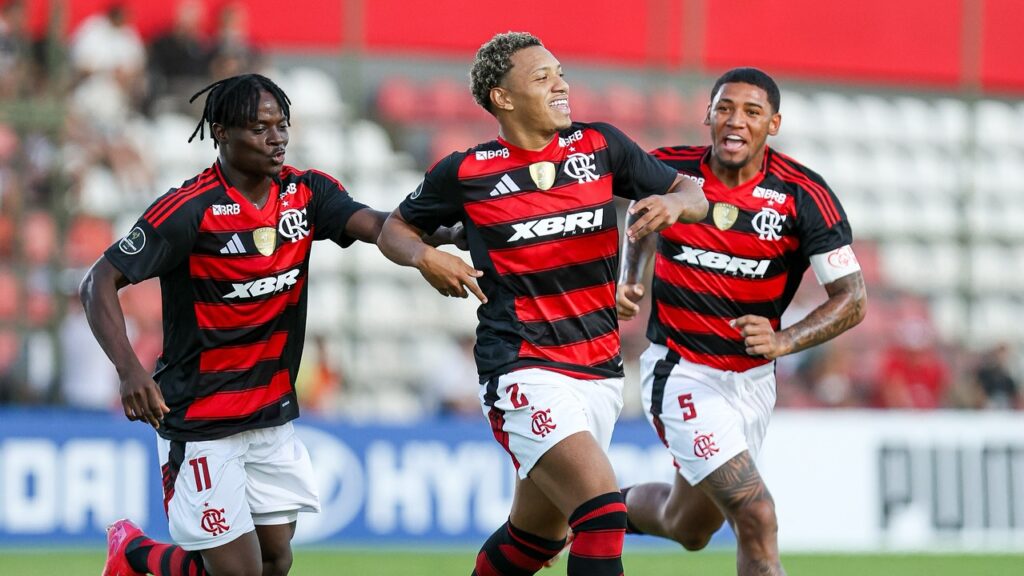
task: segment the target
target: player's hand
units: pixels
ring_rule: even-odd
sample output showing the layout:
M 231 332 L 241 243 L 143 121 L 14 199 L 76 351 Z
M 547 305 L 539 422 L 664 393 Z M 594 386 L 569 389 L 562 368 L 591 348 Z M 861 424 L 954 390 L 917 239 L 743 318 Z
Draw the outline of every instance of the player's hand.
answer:
M 630 214 L 641 216 L 633 222 L 626 232 L 630 241 L 635 242 L 651 233 L 665 229 L 678 221 L 686 206 L 685 202 L 681 195 L 677 193 L 650 196 L 635 202 L 629 210 Z
M 753 356 L 760 356 L 771 360 L 789 353 L 793 344 L 781 333 L 774 330 L 769 319 L 761 316 L 751 315 L 745 315 L 731 321 L 730 325 L 738 329 L 743 338 L 747 354 Z
M 421 260 L 416 266 L 425 279 L 442 295 L 463 298 L 467 298 L 470 293 L 474 294 L 482 304 L 487 304 L 487 299 L 477 284 L 475 279 L 483 276 L 483 272 L 473 268 L 460 258 L 442 251 L 430 248 L 425 251 Z
M 632 284 L 619 284 L 616 291 L 616 306 L 619 319 L 624 320 L 632 320 L 639 313 L 640 307 L 638 303 L 641 301 L 645 293 L 645 289 L 643 283 L 636 283 Z
M 165 414 L 170 411 L 157 384 L 149 374 L 140 370 L 121 379 L 120 386 L 120 394 L 125 416 L 131 421 L 143 421 L 158 429 Z

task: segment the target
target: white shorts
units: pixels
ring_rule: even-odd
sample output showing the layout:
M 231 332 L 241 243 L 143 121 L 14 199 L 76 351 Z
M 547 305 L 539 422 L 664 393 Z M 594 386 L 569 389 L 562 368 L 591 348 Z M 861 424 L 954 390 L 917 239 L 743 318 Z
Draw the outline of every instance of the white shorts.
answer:
M 170 534 L 175 543 L 187 550 L 201 550 L 221 546 L 255 529 L 255 525 L 287 524 L 295 520 L 298 512 L 319 512 L 319 502 L 312 465 L 307 449 L 295 434 L 291 422 L 280 426 L 246 431 L 216 441 L 180 442 L 158 438 L 158 451 L 163 473 L 165 510 L 168 516 Z
M 495 438 L 510 454 L 519 476 L 524 479 L 543 455 L 560 441 L 577 432 L 586 431 L 591 433 L 603 450 L 608 451 L 615 422 L 622 408 L 622 392 L 624 382 L 622 378 L 598 379 L 580 379 L 544 369 L 533 368 L 507 373 L 481 387 L 480 396 L 483 413 L 489 418 Z
M 672 454 L 680 474 L 692 485 L 696 485 L 729 460 L 746 449 L 755 460 L 761 448 L 776 400 L 774 362 L 742 372 L 724 371 L 682 360 L 674 365 L 664 360 L 670 349 L 653 343 L 641 356 L 642 392 L 643 407 L 648 419 Z

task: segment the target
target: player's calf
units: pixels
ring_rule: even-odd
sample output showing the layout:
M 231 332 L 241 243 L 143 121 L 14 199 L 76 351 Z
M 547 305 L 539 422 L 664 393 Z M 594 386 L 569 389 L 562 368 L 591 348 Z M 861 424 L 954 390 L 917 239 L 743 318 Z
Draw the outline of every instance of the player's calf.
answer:
M 569 523 L 575 537 L 570 548 L 567 571 L 569 576 L 620 576 L 623 572 L 621 555 L 627 523 L 626 507 L 621 493 L 617 491 L 596 497 L 579 506 L 569 518 Z
M 558 555 L 565 545 L 565 540 L 550 540 L 525 532 L 507 522 L 493 533 L 480 550 L 477 557 L 473 576 L 530 576 L 542 568 L 546 562 Z

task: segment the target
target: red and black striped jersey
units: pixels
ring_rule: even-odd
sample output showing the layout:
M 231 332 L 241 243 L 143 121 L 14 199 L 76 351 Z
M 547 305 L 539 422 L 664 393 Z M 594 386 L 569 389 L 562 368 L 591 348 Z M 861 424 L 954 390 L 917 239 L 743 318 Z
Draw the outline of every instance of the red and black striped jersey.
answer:
M 344 248 L 355 240 L 344 232 L 349 218 L 365 206 L 353 200 L 337 180 L 320 172 L 284 167 L 272 185 L 265 205 L 259 209 L 226 181 L 218 163 L 158 199 L 143 214 L 128 235 L 105 251 L 105 257 L 133 283 L 157 276 L 161 279 L 164 346 L 154 374 L 170 410 L 158 432 L 167 439 L 186 441 L 215 439 L 246 430 L 278 425 L 299 416 L 294 384 L 302 353 L 306 316 L 306 279 L 312 241 L 330 239 Z
M 428 232 L 463 221 L 473 262 L 485 275 L 478 281 L 489 302 L 480 307 L 475 356 L 482 381 L 519 368 L 546 367 L 589 379 L 622 376 L 615 293 L 619 238 L 613 195 L 634 199 L 667 192 L 677 174 L 653 158 L 611 125 L 574 123 L 541 151 L 523 150 L 499 138 L 466 151 L 453 153 L 428 170 L 422 183 L 400 206 L 402 216 L 413 225 Z
M 731 320 L 746 314 L 764 316 L 779 330 L 781 313 L 787 308 L 809 264 L 809 258 L 852 243 L 852 232 L 840 203 L 822 177 L 787 156 L 767 147 L 762 169 L 754 179 L 730 189 L 715 177 L 708 163 L 710 148 L 685 146 L 656 149 L 652 155 L 702 185 L 710 206 L 707 217 L 700 223 L 674 225 L 660 233 L 655 259 L 652 312 L 648 328 L 648 338 L 675 351 L 685 360 L 723 370 L 744 371 L 770 362 L 762 357 L 749 356 L 737 329 L 728 325 Z

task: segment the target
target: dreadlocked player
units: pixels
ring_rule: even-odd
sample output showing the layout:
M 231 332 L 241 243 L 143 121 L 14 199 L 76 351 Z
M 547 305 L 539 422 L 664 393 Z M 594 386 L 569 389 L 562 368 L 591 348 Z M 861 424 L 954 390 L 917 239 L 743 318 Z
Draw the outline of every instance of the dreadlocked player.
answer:
M 309 253 L 314 240 L 330 239 L 343 248 L 358 240 L 374 244 L 387 215 L 354 201 L 337 180 L 315 170 L 301 171 L 284 164 L 289 124 L 289 99 L 269 78 L 251 74 L 220 80 L 196 94 L 192 101 L 206 93 L 203 115 L 189 142 L 208 125 L 220 158 L 208 169 L 154 201 L 124 238 L 109 248 L 90 269 L 79 290 L 93 333 L 120 374 L 120 393 L 126 418 L 148 423 L 156 429 L 170 533 L 177 545 L 154 542 L 129 520 L 118 520 L 108 530 L 108 556 L 103 576 L 130 576 L 147 572 L 160 576 L 260 576 L 288 574 L 292 561 L 291 543 L 298 511 L 318 511 L 319 505 L 308 451 L 294 434 L 291 421 L 299 415 L 294 385 L 304 341 Z M 120 287 L 159 276 L 163 295 L 164 348 L 153 375 L 144 369 L 131 348 L 117 294 Z

